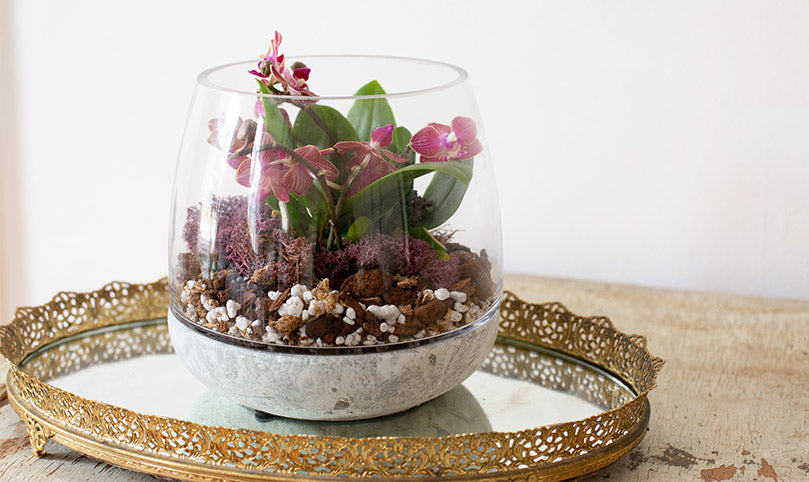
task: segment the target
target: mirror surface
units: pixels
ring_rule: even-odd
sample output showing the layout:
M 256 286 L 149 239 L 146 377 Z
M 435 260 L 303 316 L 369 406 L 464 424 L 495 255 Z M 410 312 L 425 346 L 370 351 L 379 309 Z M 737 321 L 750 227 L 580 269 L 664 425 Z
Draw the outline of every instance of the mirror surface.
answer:
M 494 431 L 509 432 L 586 418 L 626 403 L 634 396 L 632 390 L 619 380 L 599 368 L 541 347 L 507 339 L 499 340 L 481 368 L 459 386 L 438 398 L 402 413 L 374 419 L 350 422 L 316 422 L 288 419 L 255 412 L 239 405 L 208 389 L 191 375 L 172 351 L 165 320 L 149 320 L 85 333 L 46 347 L 29 356 L 21 365 L 23 371 L 57 387 L 85 398 L 118 406 L 142 413 L 175 418 L 201 424 L 258 430 L 280 434 L 335 435 L 350 437 L 381 436 L 414 436 L 433 437 L 464 433 Z

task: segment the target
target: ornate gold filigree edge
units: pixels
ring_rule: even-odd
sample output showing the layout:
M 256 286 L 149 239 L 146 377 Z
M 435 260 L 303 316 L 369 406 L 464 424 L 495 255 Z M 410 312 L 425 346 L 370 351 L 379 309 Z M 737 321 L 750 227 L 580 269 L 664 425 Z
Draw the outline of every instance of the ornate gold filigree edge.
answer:
M 602 317 L 582 318 L 572 314 L 560 304 L 556 303 L 540 305 L 532 305 L 524 302 L 508 291 L 504 300 L 504 314 L 509 315 L 505 302 L 516 303 L 527 309 L 540 309 L 552 312 L 587 327 L 606 330 L 616 336 L 625 337 L 628 343 L 637 347 L 646 355 L 646 379 L 646 383 L 626 379 L 640 394 L 624 405 L 584 420 L 526 430 L 518 432 L 504 433 L 492 432 L 488 433 L 456 435 L 436 438 L 404 437 L 400 438 L 348 439 L 341 437 L 326 437 L 288 436 L 280 437 L 296 445 L 316 442 L 318 445 L 337 446 L 348 441 L 353 444 L 376 446 L 384 450 L 390 449 L 390 443 L 395 442 L 400 448 L 404 444 L 414 444 L 419 447 L 426 443 L 441 442 L 448 445 L 441 448 L 452 448 L 463 447 L 471 437 L 478 441 L 485 441 L 487 437 L 502 437 L 525 440 L 537 439 L 547 431 L 575 429 L 577 425 L 587 426 L 607 417 L 623 418 L 638 422 L 639 409 L 649 406 L 645 396 L 654 386 L 654 380 L 664 361 L 650 355 L 646 349 L 646 341 L 644 337 L 634 335 L 628 336 L 616 331 L 610 320 Z M 148 417 L 138 413 L 96 402 L 85 400 L 80 397 L 64 392 L 32 378 L 17 370 L 17 359 L 22 360 L 28 352 L 20 353 L 8 349 L 7 341 L 16 328 L 31 320 L 30 314 L 40 315 L 64 308 L 64 301 L 68 300 L 101 294 L 114 294 L 122 290 L 128 292 L 146 292 L 152 294 L 145 297 L 147 307 L 136 304 L 136 308 L 125 320 L 118 317 L 105 318 L 94 313 L 96 317 L 90 327 L 71 332 L 70 324 L 62 327 L 63 331 L 55 330 L 48 339 L 50 343 L 64 337 L 99 327 L 115 325 L 136 319 L 143 319 L 150 316 L 162 317 L 167 301 L 165 294 L 166 284 L 165 279 L 148 285 L 132 285 L 124 283 L 112 283 L 96 292 L 86 294 L 74 293 L 60 293 L 49 305 L 18 310 L 14 323 L 0 332 L 1 352 L 13 362 L 8 381 L 13 379 L 23 387 L 39 385 L 44 392 L 63 397 L 71 398 L 73 403 L 84 404 L 91 404 L 98 409 L 116 409 L 126 418 Z M 542 345 L 587 360 L 596 365 L 600 365 L 597 360 L 590 360 L 592 354 L 575 347 L 556 346 L 552 344 L 544 343 L 540 336 L 531 336 L 524 333 L 511 333 L 506 330 L 503 334 L 525 341 Z M 272 435 L 261 432 L 243 431 L 232 429 L 199 426 L 178 420 L 152 417 L 171 426 L 192 426 L 196 428 L 221 431 L 223 435 L 235 435 L 240 432 L 244 435 Z M 515 471 L 509 470 L 500 474 L 508 473 L 512 476 L 538 470 L 536 466 Z M 567 456 L 560 456 L 561 462 L 577 459 L 579 455 L 562 454 Z M 30 353 L 37 348 L 46 344 L 41 342 L 27 347 Z M 620 375 L 624 375 L 621 370 L 614 367 L 602 367 Z M 476 476 L 490 477 L 495 475 L 477 472 Z M 610 440 L 604 445 L 607 447 L 623 437 L 619 437 L 615 440 Z M 638 439 L 634 441 L 633 446 L 642 439 L 642 432 Z M 514 459 L 515 454 L 511 453 L 513 461 L 520 462 L 519 458 Z M 464 472 L 464 476 L 472 476 L 472 472 Z M 155 309 L 160 303 L 164 303 L 162 307 Z M 281 471 L 274 474 L 281 475 L 286 472 Z M 16 402 L 15 407 L 24 408 Z M 425 475 L 436 475 L 433 471 Z M 167 453 L 169 458 L 176 454 Z M 110 440 L 104 443 L 121 441 Z M 73 428 L 81 430 L 80 425 Z M 497 462 L 502 462 L 502 456 Z M 524 314 L 521 319 L 527 318 Z M 124 441 L 123 446 L 128 446 Z

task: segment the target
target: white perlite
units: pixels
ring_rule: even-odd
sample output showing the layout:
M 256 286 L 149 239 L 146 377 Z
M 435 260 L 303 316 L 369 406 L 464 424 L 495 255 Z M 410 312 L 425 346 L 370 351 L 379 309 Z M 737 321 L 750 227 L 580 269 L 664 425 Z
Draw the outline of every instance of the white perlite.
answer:
M 367 311 L 373 314 L 376 318 L 381 319 L 388 321 L 395 320 L 400 314 L 400 310 L 394 305 L 384 305 L 382 306 L 372 305 L 367 308 Z
M 248 329 L 250 322 L 248 319 L 243 316 L 238 316 L 235 321 L 235 325 L 238 329 L 242 331 L 246 331 Z
M 299 284 L 295 284 L 290 290 L 290 296 L 293 297 L 299 297 L 303 302 L 304 298 L 304 293 L 308 291 L 309 291 L 306 287 L 305 285 Z
M 239 309 L 241 308 L 241 305 L 234 300 L 230 299 L 226 303 L 226 309 L 228 317 L 232 319 L 236 317 Z
M 435 298 L 441 301 L 448 299 L 450 296 L 450 291 L 445 288 L 440 288 L 434 291 Z
M 294 316 L 292 317 L 300 318 L 304 307 L 304 303 L 302 299 L 296 296 L 292 296 L 284 302 L 284 303 L 278 310 L 278 314 L 282 316 L 287 315 Z
M 462 303 L 466 302 L 467 298 L 467 294 L 464 292 L 457 291 L 454 291 L 450 292 L 450 297 L 457 302 Z
M 412 314 L 412 306 L 401 307 L 392 304 L 370 305 L 357 301 L 358 305 L 376 318 L 382 336 L 376 337 L 363 332 L 362 325 L 366 320 L 360 317 L 357 309 L 339 302 L 314 299 L 314 291 L 301 283 L 289 287 L 287 299 L 280 298 L 286 291 L 271 290 L 267 292 L 267 298 L 281 304 L 277 311 L 278 317 L 286 315 L 298 318 L 305 324 L 314 319 L 327 314 L 327 304 L 335 303 L 329 314 L 339 316 L 345 325 L 357 327 L 354 333 L 336 338 L 334 344 L 352 346 L 391 343 L 428 337 L 476 320 L 486 312 L 482 307 L 470 302 L 466 292 L 452 291 L 446 288 L 424 289 L 416 295 L 417 305 L 436 299 L 441 301 L 452 300 L 452 306 L 439 321 L 439 331 L 423 330 L 411 336 L 395 334 L 397 325 L 405 325 Z M 205 315 L 200 318 L 197 313 L 200 307 L 192 304 L 192 289 L 205 289 L 205 283 L 189 281 L 182 288 L 181 299 L 186 305 L 186 312 L 191 319 L 213 323 L 231 322 L 229 333 L 235 336 L 250 337 L 254 330 L 262 335 L 261 340 L 274 343 L 325 346 L 326 342 L 309 339 L 305 333 L 305 325 L 300 328 L 294 342 L 290 338 L 275 331 L 268 325 L 275 321 L 251 320 L 238 312 L 243 308 L 235 299 L 229 299 L 220 307 L 218 299 L 209 297 L 200 292 L 199 302 L 205 309 Z M 331 290 L 330 294 L 341 296 L 337 290 Z M 263 333 L 265 325 L 267 332 Z

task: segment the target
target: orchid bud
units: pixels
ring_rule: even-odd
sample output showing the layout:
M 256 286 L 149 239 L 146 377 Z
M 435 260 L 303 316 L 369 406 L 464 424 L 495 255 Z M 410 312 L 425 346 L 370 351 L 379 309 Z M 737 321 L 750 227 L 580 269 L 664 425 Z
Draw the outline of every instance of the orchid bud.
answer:
M 255 137 L 257 129 L 257 124 L 255 120 L 249 119 L 241 123 L 239 127 L 236 135 L 237 139 L 244 141 L 250 141 Z

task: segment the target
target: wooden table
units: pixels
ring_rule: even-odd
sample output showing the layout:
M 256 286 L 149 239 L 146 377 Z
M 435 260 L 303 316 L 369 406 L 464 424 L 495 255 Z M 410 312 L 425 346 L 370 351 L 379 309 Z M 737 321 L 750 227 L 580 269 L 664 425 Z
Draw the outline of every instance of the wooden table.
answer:
M 646 437 L 632 453 L 585 480 L 781 480 L 809 480 L 809 302 L 667 290 L 611 284 L 508 275 L 505 286 L 528 301 L 560 301 L 578 315 L 608 315 L 620 331 L 647 335 L 650 353 L 668 360 L 651 395 L 652 417 Z M 0 480 L 86 480 L 147 481 L 155 478 L 95 461 L 50 441 L 42 458 L 32 456 L 25 427 L 4 399 L 0 404 Z

